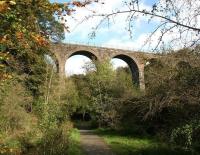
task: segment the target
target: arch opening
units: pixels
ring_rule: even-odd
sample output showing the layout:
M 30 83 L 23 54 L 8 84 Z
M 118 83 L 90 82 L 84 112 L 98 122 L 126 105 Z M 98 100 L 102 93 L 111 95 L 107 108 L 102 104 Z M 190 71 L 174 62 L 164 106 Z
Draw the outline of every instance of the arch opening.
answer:
M 112 58 L 110 62 L 111 62 L 112 65 L 114 70 L 117 70 L 119 68 L 125 68 L 129 67 L 127 63 L 124 61 L 118 58 Z
M 81 74 L 85 75 L 88 71 L 92 71 L 96 69 L 94 62 L 92 62 L 97 60 L 97 58 L 93 53 L 86 51 L 78 51 L 73 53 L 68 57 L 67 61 L 66 59 L 65 68 L 65 73 L 67 77 L 69 77 L 73 75 L 81 75 Z
M 120 54 L 121 55 L 117 55 L 112 58 L 113 59 L 119 59 L 124 61 L 124 63 L 125 61 L 127 65 L 123 64 L 121 65 L 125 67 L 126 66 L 128 66 L 130 69 L 132 77 L 133 84 L 137 86 L 141 85 L 140 84 L 139 77 L 139 70 L 138 66 L 134 60 L 130 57 L 126 55 Z

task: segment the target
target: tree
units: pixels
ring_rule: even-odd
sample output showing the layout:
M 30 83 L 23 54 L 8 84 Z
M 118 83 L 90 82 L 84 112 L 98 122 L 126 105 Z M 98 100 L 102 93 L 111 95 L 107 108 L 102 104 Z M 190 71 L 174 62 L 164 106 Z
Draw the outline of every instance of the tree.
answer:
M 71 107 L 69 102 L 75 102 L 76 95 L 74 90 L 73 84 L 61 85 L 61 82 L 54 71 L 53 66 L 48 64 L 45 60 L 45 55 L 51 55 L 49 48 L 49 42 L 62 40 L 64 36 L 64 25 L 60 23 L 55 17 L 55 13 L 71 13 L 73 6 L 69 4 L 65 5 L 56 3 L 51 3 L 47 0 L 1 0 L 0 3 L 0 129 L 0 152 L 4 154 L 19 154 L 21 153 L 30 154 L 25 151 L 29 151 L 30 146 L 36 148 L 33 154 L 65 154 L 69 143 L 68 135 L 72 125 L 64 125 L 64 121 L 68 119 L 69 112 Z M 65 90 L 70 94 L 66 95 Z M 71 89 L 66 90 L 66 87 Z
M 4 79 L 5 75 L 13 74 L 13 72 L 20 74 L 25 74 L 26 82 L 28 89 L 32 90 L 33 94 L 39 94 L 39 86 L 44 79 L 45 69 L 46 64 L 44 60 L 44 54 L 49 53 L 48 48 L 48 36 L 51 36 L 45 32 L 52 34 L 52 30 L 60 32 L 64 29 L 60 27 L 55 27 L 55 23 L 58 24 L 53 16 L 55 6 L 51 4 L 47 0 L 43 1 L 28 1 L 18 0 L 16 1 L 1 1 L 0 6 L 1 6 L 0 15 L 1 22 L 0 31 L 1 63 L 1 70 L 2 68 L 1 76 L 1 80 Z M 62 33 L 57 33 L 57 36 L 62 36 L 63 31 Z M 46 27 L 43 26 L 46 25 Z
M 57 14 L 58 18 L 62 18 L 65 14 L 69 14 L 74 11 L 73 6 L 83 7 L 89 3 L 89 1 L 85 1 L 81 2 L 77 1 L 72 3 L 58 4 L 60 3 L 50 3 L 49 0 L 29 0 L 31 1 L 17 0 L 14 1 L 10 0 L 4 0 L 0 2 L 0 22 L 1 20 L 0 29 L 0 83 L 7 79 L 11 78 L 13 73 L 17 71 L 17 74 L 23 74 L 26 79 L 27 88 L 31 90 L 34 95 L 39 95 L 41 92 L 38 91 L 40 86 L 44 80 L 45 76 L 45 69 L 46 64 L 44 60 L 44 54 L 51 55 L 49 48 L 49 41 L 61 41 L 64 37 L 64 29 L 67 29 L 62 22 L 56 19 L 54 15 Z
M 82 75 L 73 76 L 72 78 L 74 82 L 77 86 L 79 93 L 80 102 L 77 108 L 78 112 L 88 113 L 91 114 L 93 120 L 98 122 L 100 126 L 104 125 L 112 127 L 117 127 L 117 123 L 119 119 L 118 110 L 123 106 L 122 102 L 130 98 L 135 95 L 139 94 L 137 89 L 135 89 L 133 85 L 132 80 L 131 74 L 127 68 L 123 69 L 118 69 L 117 71 L 113 70 L 112 65 L 108 61 L 100 62 L 95 62 L 95 64 L 86 64 L 85 69 L 87 71 L 86 75 Z

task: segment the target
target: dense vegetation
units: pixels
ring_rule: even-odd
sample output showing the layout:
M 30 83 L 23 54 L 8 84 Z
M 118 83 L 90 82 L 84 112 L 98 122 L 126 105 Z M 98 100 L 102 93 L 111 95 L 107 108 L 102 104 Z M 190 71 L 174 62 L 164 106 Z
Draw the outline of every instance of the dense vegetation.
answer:
M 180 147 L 175 146 L 167 144 L 166 142 L 161 140 L 157 137 L 148 135 L 137 134 L 133 135 L 134 134 L 127 134 L 126 132 L 113 130 L 109 129 L 97 129 L 99 130 L 95 130 L 95 133 L 102 137 L 103 137 L 106 142 L 112 149 L 117 155 L 142 155 L 140 154 L 147 155 L 153 155 L 157 154 L 162 155 L 189 155 L 196 154 L 190 150 L 184 149 Z
M 51 55 L 49 48 L 49 41 L 57 41 L 64 38 L 64 27 L 52 16 L 56 13 L 59 13 L 63 10 L 71 12 L 67 5 L 61 4 L 52 4 L 47 0 L 18 0 L 14 1 L 7 0 L 3 1 L 0 1 L 0 154 L 57 154 L 66 154 L 72 141 L 70 137 L 72 126 L 69 121 L 68 112 L 70 110 L 68 107 L 69 102 L 66 100 L 65 96 L 68 92 L 66 85 L 71 85 L 69 84 L 63 85 L 64 81 L 59 80 L 53 66 L 45 59 L 46 55 Z
M 56 21 L 53 15 L 56 13 L 60 15 L 60 10 L 70 10 L 66 5 L 52 4 L 47 0 L 20 0 L 12 1 L 6 0 L 0 2 L 0 113 L 0 154 L 47 154 L 51 155 L 72 154 L 72 152 L 82 153 L 78 149 L 78 133 L 72 129 L 71 117 L 79 112 L 85 120 L 86 114 L 90 116 L 92 127 L 105 127 L 135 135 L 152 136 L 159 137 L 161 140 L 179 147 L 196 153 L 200 152 L 200 112 L 200 54 L 200 48 L 196 47 L 194 50 L 188 49 L 184 49 L 177 52 L 170 52 L 166 54 L 161 54 L 159 59 L 146 60 L 150 63 L 145 69 L 146 91 L 141 93 L 137 86 L 132 85 L 132 79 L 129 69 L 123 68 L 114 71 L 110 63 L 106 61 L 101 64 L 95 62 L 96 70 L 92 64 L 86 64 L 87 75 L 75 75 L 69 79 L 60 79 L 55 70 L 55 66 L 50 63 L 46 56 L 51 54 L 48 47 L 50 41 L 57 41 L 64 38 L 64 27 Z M 80 2 L 73 5 L 84 6 Z
M 123 104 L 121 103 L 125 100 L 128 100 L 130 96 L 138 95 L 139 93 L 137 89 L 132 82 L 132 78 L 130 72 L 128 68 L 120 68 L 116 71 L 112 70 L 112 66 L 109 62 L 105 61 L 100 64 L 97 61 L 95 64 L 96 72 L 93 64 L 88 64 L 85 66 L 88 71 L 85 76 L 74 76 L 70 78 L 73 80 L 76 85 L 78 91 L 79 101 L 80 104 L 77 107 L 76 112 L 81 114 L 90 114 L 91 120 L 93 124 L 91 125 L 100 127 L 103 126 L 110 126 L 114 127 L 117 122 L 119 117 L 116 108 L 120 108 Z M 84 120 L 84 115 L 83 118 Z
M 121 68 L 115 71 L 113 71 L 109 63 L 100 64 L 96 64 L 98 70 L 89 72 L 86 76 L 75 76 L 72 78 L 76 84 L 81 98 L 80 105 L 77 109 L 79 113 L 88 113 L 91 115 L 92 125 L 96 124 L 99 127 L 106 127 L 134 135 L 136 134 L 145 136 L 149 135 L 158 137 L 168 143 L 186 149 L 199 152 L 199 135 L 200 127 L 199 112 L 200 108 L 199 104 L 200 88 L 200 62 L 199 49 L 198 46 L 195 50 L 185 49 L 175 52 L 165 54 L 161 54 L 160 58 L 149 60 L 149 64 L 145 68 L 146 92 L 140 92 L 138 88 L 133 86 L 130 71 L 126 68 Z

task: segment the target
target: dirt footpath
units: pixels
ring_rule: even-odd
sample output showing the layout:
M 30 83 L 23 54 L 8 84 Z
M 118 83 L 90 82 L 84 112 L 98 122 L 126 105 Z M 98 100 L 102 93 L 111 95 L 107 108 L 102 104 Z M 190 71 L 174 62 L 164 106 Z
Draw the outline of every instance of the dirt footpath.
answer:
M 80 140 L 81 146 L 87 155 L 114 155 L 114 154 L 108 146 L 104 141 L 103 138 L 102 138 L 97 135 L 96 135 L 89 130 L 80 130 L 80 135 L 81 133 Z

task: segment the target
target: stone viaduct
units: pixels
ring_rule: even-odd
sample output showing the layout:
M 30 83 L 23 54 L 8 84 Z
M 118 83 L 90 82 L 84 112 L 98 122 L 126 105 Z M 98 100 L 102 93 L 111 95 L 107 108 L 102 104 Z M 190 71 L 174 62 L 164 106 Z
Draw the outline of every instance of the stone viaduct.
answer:
M 126 62 L 129 66 L 132 74 L 133 82 L 139 86 L 141 90 L 145 90 L 144 73 L 144 67 L 146 63 L 148 60 L 157 57 L 153 54 L 133 51 L 127 50 L 118 49 L 110 48 L 99 47 L 82 45 L 75 44 L 71 44 L 55 43 L 56 44 L 51 44 L 51 50 L 57 60 L 57 65 L 60 76 L 66 76 L 65 73 L 65 66 L 66 60 L 72 56 L 77 55 L 82 55 L 94 60 L 94 59 L 100 62 L 104 61 L 105 60 L 110 60 L 113 58 L 118 58 Z

